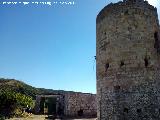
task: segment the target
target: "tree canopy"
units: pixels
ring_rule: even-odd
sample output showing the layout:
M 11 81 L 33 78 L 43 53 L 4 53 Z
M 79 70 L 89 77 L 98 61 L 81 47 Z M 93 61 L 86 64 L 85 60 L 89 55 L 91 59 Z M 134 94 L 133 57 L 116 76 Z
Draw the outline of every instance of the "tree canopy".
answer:
M 6 91 L 4 90 L 0 92 L 0 115 L 5 116 L 11 116 L 15 114 L 16 109 L 21 109 L 25 108 L 29 106 L 30 107 L 32 107 L 33 103 L 32 97 L 30 97 L 20 93 L 16 93 L 11 91 Z

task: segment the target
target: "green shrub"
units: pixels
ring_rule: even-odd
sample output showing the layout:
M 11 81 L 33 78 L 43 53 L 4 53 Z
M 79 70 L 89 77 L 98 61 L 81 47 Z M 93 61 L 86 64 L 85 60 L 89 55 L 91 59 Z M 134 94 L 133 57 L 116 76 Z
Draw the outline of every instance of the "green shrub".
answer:
M 0 120 L 5 120 L 4 116 L 0 115 Z
M 28 107 L 26 106 L 31 107 L 33 104 L 32 98 L 27 96 L 20 93 L 16 93 L 11 91 L 1 91 L 0 94 L 0 113 L 1 115 L 6 117 L 7 116 L 11 117 L 15 115 L 17 115 L 17 110 L 19 115 L 21 113 L 22 109 Z

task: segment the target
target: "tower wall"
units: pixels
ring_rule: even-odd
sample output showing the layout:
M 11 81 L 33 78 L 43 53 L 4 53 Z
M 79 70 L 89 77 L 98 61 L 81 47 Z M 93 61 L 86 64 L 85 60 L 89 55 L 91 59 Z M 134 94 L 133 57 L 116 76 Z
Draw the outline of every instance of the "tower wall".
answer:
M 127 0 L 114 4 L 110 4 L 104 8 L 102 10 L 97 16 L 96 29 L 97 30 L 96 35 L 97 39 L 96 43 L 97 77 L 97 85 L 98 119 L 101 120 L 148 120 L 152 119 L 156 120 L 160 119 L 160 58 L 160 32 L 157 13 L 157 9 L 150 5 L 146 1 L 140 0 Z

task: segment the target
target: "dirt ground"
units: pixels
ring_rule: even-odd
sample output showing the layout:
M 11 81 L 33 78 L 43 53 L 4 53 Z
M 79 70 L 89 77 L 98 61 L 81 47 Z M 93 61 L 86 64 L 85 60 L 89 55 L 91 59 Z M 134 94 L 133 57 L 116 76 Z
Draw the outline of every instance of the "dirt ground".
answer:
M 48 116 L 43 115 L 32 115 L 32 116 L 25 118 L 17 118 L 5 119 L 8 120 L 50 120 L 52 119 L 48 119 L 44 118 Z M 97 120 L 95 119 L 67 119 L 70 120 Z M 57 119 L 55 120 L 59 120 L 61 119 Z

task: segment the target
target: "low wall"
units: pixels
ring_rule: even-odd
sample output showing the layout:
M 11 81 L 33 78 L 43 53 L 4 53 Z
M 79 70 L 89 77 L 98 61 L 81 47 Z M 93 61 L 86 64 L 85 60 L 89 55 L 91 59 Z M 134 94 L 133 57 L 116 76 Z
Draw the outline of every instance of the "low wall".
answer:
M 65 115 L 67 116 L 80 117 L 84 116 L 82 117 L 96 117 L 97 111 L 96 99 L 96 95 L 95 94 L 83 93 L 73 92 L 69 92 L 65 94 Z
M 59 113 L 58 114 L 59 105 L 60 105 L 62 109 L 63 116 L 70 117 L 96 117 L 97 115 L 97 109 L 96 98 L 96 94 L 85 93 L 75 92 L 66 91 L 64 92 L 59 93 L 61 94 L 47 95 L 37 95 L 36 98 L 35 112 L 36 114 L 40 114 L 40 102 L 42 98 L 47 98 L 45 99 L 52 97 L 57 98 L 56 106 L 57 116 Z

